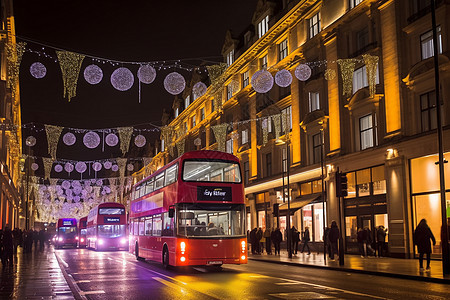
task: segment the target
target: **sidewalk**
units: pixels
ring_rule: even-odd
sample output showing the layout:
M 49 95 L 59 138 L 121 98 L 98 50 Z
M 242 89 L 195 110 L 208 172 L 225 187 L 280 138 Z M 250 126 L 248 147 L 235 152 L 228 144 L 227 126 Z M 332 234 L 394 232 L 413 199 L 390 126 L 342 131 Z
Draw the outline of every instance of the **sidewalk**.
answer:
M 59 265 L 52 247 L 46 245 L 45 250 L 39 251 L 34 250 L 30 253 L 22 253 L 22 248 L 18 246 L 17 258 L 12 268 L 6 268 L 0 264 L 0 299 L 75 299 L 66 281 Z
M 299 253 L 289 258 L 286 250 L 281 250 L 281 255 L 267 255 L 266 253 L 259 255 L 254 255 L 249 252 L 248 259 L 250 260 L 261 261 L 271 263 L 285 264 L 298 266 L 318 268 L 375 275 L 425 281 L 450 284 L 450 275 L 443 275 L 442 266 L 442 261 L 431 261 L 431 272 L 420 272 L 418 259 L 379 258 L 375 257 L 363 258 L 358 255 L 345 255 L 343 267 L 339 265 L 338 256 L 335 256 L 336 261 L 329 261 L 328 256 L 325 264 L 323 253 L 311 252 L 311 256 L 304 253 Z

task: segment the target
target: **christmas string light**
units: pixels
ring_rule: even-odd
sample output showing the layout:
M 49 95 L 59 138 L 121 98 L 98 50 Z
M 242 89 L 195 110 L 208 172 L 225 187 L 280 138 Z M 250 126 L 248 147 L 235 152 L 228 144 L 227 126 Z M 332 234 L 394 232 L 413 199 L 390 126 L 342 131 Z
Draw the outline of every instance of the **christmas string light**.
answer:
M 281 117 L 279 113 L 278 115 L 271 116 L 274 123 L 275 131 L 275 139 L 278 140 L 280 136 L 281 128 Z
M 333 69 L 326 69 L 325 71 L 324 78 L 328 81 L 334 80 L 336 77 L 336 71 Z
M 44 178 L 48 179 L 50 178 L 51 170 L 52 170 L 53 160 L 50 158 L 43 158 L 44 170 Z
M 60 136 L 63 128 L 58 126 L 49 125 L 45 125 L 46 137 L 47 135 L 48 152 L 53 159 L 56 159 L 57 147 Z
M 337 62 L 341 70 L 341 75 L 343 82 L 343 95 L 347 97 L 351 97 L 353 90 L 353 75 L 355 64 L 355 60 L 353 59 L 338 59 Z
M 56 51 L 56 52 L 62 73 L 64 86 L 64 90 L 63 97 L 67 97 L 70 103 L 71 98 L 76 97 L 76 90 L 78 78 L 81 67 L 83 61 L 85 56 L 80 54 L 67 51 Z
M 368 54 L 364 54 L 363 56 L 364 62 L 366 66 L 367 77 L 369 85 L 369 90 L 370 96 L 372 99 L 375 95 L 376 91 L 376 80 L 377 68 L 379 57 L 377 56 L 373 56 Z
M 127 153 L 129 149 L 130 142 L 132 133 L 133 133 L 133 127 L 121 127 L 117 129 L 118 135 L 119 133 L 120 144 L 120 148 L 123 154 Z
M 186 139 L 182 138 L 178 141 L 177 141 L 176 145 L 178 153 L 178 156 L 180 156 L 184 153 L 185 149 L 185 140 Z
M 11 89 L 13 99 L 15 99 L 17 91 L 17 84 L 19 77 L 20 66 L 23 54 L 25 52 L 26 42 L 19 42 L 14 44 L 10 42 L 6 43 L 7 65 L 8 74 L 7 83 L 7 87 Z
M 226 137 L 228 125 L 227 123 L 222 123 L 222 124 L 211 126 L 212 129 L 216 139 L 218 147 L 218 151 L 220 151 L 225 152 L 226 148 L 225 149 L 226 143 Z

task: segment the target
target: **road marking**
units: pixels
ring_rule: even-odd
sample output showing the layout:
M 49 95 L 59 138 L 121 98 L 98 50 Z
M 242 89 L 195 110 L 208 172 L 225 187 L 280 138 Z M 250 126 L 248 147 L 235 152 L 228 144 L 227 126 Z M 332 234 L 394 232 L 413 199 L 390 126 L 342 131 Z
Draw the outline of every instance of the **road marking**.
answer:
M 65 268 L 68 268 L 70 266 L 66 263 L 68 262 L 63 261 L 65 260 L 63 259 L 60 257 L 59 257 Z
M 81 283 L 87 283 L 92 281 L 90 280 L 78 280 L 80 281 L 75 281 L 75 283 L 78 283 L 76 284 Z
M 105 291 L 101 290 L 96 290 L 98 291 L 81 291 L 80 293 L 81 295 L 96 294 L 105 294 Z

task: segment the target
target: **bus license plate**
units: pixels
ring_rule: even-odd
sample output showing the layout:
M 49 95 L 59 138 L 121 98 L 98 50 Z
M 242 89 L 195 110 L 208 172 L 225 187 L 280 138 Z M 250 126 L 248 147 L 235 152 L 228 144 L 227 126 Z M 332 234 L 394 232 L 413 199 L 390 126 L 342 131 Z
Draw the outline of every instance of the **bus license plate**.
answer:
M 223 264 L 223 262 L 221 261 L 208 261 L 207 263 L 208 265 L 212 265 Z

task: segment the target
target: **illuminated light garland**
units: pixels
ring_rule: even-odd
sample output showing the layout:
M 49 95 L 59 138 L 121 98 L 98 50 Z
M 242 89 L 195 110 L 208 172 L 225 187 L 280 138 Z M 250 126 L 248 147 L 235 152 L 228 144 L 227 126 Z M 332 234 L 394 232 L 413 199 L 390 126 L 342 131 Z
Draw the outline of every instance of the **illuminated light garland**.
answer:
M 71 98 L 76 97 L 76 91 L 79 73 L 81 68 L 82 63 L 85 57 L 85 56 L 80 54 L 67 51 L 56 51 L 56 52 L 62 73 L 64 88 L 63 97 L 67 97 L 70 103 Z
M 312 71 L 309 65 L 305 64 L 299 64 L 301 65 L 297 66 L 294 73 L 297 79 L 301 81 L 305 81 L 309 79 L 312 73 Z
M 107 170 L 111 169 L 112 165 L 113 164 L 109 161 L 105 161 L 107 162 L 104 162 L 103 167 Z
M 134 165 L 130 163 L 130 164 L 127 165 L 127 171 L 131 171 L 130 172 L 134 170 Z
M 120 177 L 123 177 L 125 175 L 125 171 L 127 159 L 125 158 L 119 158 L 115 161 L 117 161 L 117 164 L 120 171 Z
M 45 125 L 45 129 L 47 137 L 48 151 L 48 152 L 53 159 L 56 159 L 57 148 L 59 139 L 63 128 L 58 126 L 49 125 Z
M 150 65 L 143 65 L 138 69 L 137 76 L 141 83 L 149 84 L 151 83 L 155 80 L 156 76 L 156 70 Z
M 202 141 L 201 140 L 200 138 L 196 138 L 194 141 L 194 145 L 198 147 L 201 146 Z
M 121 127 L 117 129 L 120 141 L 120 147 L 121 151 L 123 154 L 124 155 L 128 152 L 131 138 L 131 136 L 133 132 L 133 127 Z
M 100 171 L 102 168 L 102 164 L 99 162 L 94 162 L 92 166 L 93 170 L 96 172 Z
M 170 126 L 164 126 L 162 127 L 161 128 L 161 139 L 165 141 L 165 146 L 168 148 L 169 152 L 170 155 L 173 156 L 173 148 L 172 141 L 174 133 L 174 131 L 172 127 Z
M 218 151 L 220 151 L 225 152 L 226 148 L 226 137 L 227 133 L 228 123 L 218 124 L 220 125 L 211 126 L 211 127 L 215 136 L 218 146 Z
M 192 91 L 194 98 L 195 99 L 196 99 L 202 96 L 206 93 L 207 89 L 207 85 L 202 82 L 198 82 L 193 86 Z
M 58 165 L 55 165 L 54 170 L 58 173 L 62 172 L 63 168 L 60 164 L 56 164 Z
M 75 168 L 78 173 L 82 174 L 87 170 L 87 166 L 85 162 L 80 161 L 76 163 Z
M 30 67 L 30 73 L 34 78 L 39 79 L 40 79 L 46 76 L 47 71 L 46 66 L 39 62 L 34 62 Z
M 208 71 L 209 76 L 211 83 L 211 85 L 216 86 L 215 89 L 217 86 L 221 86 L 224 83 L 225 79 L 223 75 L 226 70 L 228 66 L 226 63 L 220 63 L 220 64 L 208 66 L 206 67 Z
M 235 76 L 234 76 L 230 84 L 229 83 L 229 87 L 232 89 L 232 93 L 233 95 L 239 92 L 240 90 L 240 84 L 239 79 Z
M 66 163 L 64 166 L 64 170 L 70 175 L 70 174 L 74 169 L 74 165 L 70 163 Z
M 167 75 L 164 80 L 164 86 L 167 92 L 168 92 L 173 95 L 177 95 L 181 93 L 185 89 L 186 83 L 184 77 L 180 74 L 176 72 L 172 72 Z
M 289 120 L 288 115 L 287 113 L 282 113 L 281 115 L 282 123 L 282 127 L 284 130 L 283 134 L 287 134 L 291 131 L 287 128 L 289 128 L 288 124 Z
M 26 139 L 26 145 L 30 147 L 34 146 L 36 143 L 36 138 L 33 136 L 28 136 Z
M 119 166 L 117 165 L 112 165 L 111 169 L 113 172 L 117 172 L 119 170 Z
M 91 131 L 87 133 L 86 133 L 83 138 L 83 142 L 86 147 L 90 149 L 93 149 L 99 146 L 100 142 L 101 142 L 100 137 L 96 132 L 92 131 Z
M 353 92 L 353 74 L 356 60 L 354 59 L 338 59 L 337 62 L 341 70 L 341 75 L 343 82 L 343 95 L 347 97 L 351 96 Z
M 26 42 L 19 42 L 14 44 L 9 42 L 6 44 L 7 64 L 8 75 L 7 82 L 7 87 L 11 89 L 12 97 L 15 98 L 17 91 L 17 84 L 19 77 L 20 66 L 23 54 L 25 51 Z
M 110 133 L 105 137 L 105 141 L 108 146 L 113 147 L 117 145 L 119 141 L 119 140 L 116 134 L 112 133 Z
M 87 66 L 84 71 L 84 77 L 87 82 L 92 85 L 94 85 L 100 83 L 103 78 L 103 72 L 101 68 L 94 64 L 90 64 L 92 65 Z
M 137 135 L 134 140 L 134 144 L 138 147 L 141 148 L 146 145 L 146 140 L 145 136 L 141 135 Z
M 377 67 L 379 59 L 379 57 L 377 56 L 373 56 L 368 54 L 364 54 L 363 56 L 364 62 L 366 66 L 367 77 L 369 85 L 369 89 L 370 97 L 372 98 L 375 96 L 376 92 L 376 81 Z
M 283 87 L 288 87 L 292 82 L 292 75 L 288 70 L 284 69 L 279 71 L 275 74 L 275 82 L 278 86 Z
M 51 172 L 53 163 L 53 160 L 50 158 L 41 158 L 43 159 L 44 171 L 44 178 L 49 179 L 50 177 Z
M 251 79 L 251 84 L 254 90 L 259 93 L 266 93 L 272 89 L 274 81 L 273 77 L 269 71 L 263 69 L 258 71 L 254 73 Z
M 31 165 L 31 169 L 34 171 L 38 170 L 39 166 L 37 163 L 32 163 Z
M 178 156 L 180 156 L 184 153 L 185 149 L 185 139 L 183 138 L 178 141 L 177 141 L 176 145 L 178 153 Z
M 236 132 L 232 132 L 230 135 L 231 139 L 234 140 L 238 140 L 239 138 L 239 133 L 235 131 Z
M 275 139 L 278 140 L 280 136 L 281 128 L 281 117 L 279 113 L 278 115 L 271 116 L 274 123 L 275 131 Z
M 271 122 L 270 117 L 269 117 L 262 120 L 262 129 L 263 141 L 263 145 L 266 145 L 268 141 L 268 122 Z
M 65 145 L 69 146 L 74 145 L 76 141 L 76 137 L 73 133 L 69 132 L 67 133 L 65 133 L 63 137 L 63 141 Z
M 336 77 L 336 71 L 333 69 L 326 69 L 324 76 L 327 81 L 330 81 L 335 79 Z
M 132 73 L 129 69 L 124 67 L 120 67 L 113 72 L 110 79 L 112 86 L 116 89 L 120 91 L 126 91 L 130 89 L 133 86 L 134 82 L 134 77 Z

